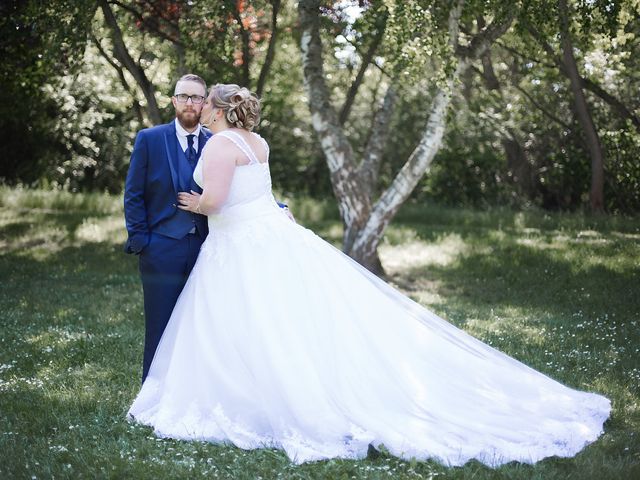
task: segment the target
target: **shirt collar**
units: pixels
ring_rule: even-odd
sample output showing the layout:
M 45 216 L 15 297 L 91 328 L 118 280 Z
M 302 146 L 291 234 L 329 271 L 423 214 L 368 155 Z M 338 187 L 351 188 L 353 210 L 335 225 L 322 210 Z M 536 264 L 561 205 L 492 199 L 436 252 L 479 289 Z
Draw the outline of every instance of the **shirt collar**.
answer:
M 175 120 L 176 132 L 178 136 L 181 136 L 185 138 L 189 135 L 191 134 L 195 135 L 196 138 L 198 138 L 201 130 L 201 125 L 198 123 L 196 130 L 191 133 L 187 132 L 181 125 L 177 118 Z

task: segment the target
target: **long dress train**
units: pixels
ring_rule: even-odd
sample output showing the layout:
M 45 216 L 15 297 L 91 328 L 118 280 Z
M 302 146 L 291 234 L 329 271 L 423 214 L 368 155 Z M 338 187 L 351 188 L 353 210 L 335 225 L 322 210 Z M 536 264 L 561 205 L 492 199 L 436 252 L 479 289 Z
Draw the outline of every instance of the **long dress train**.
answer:
M 596 394 L 578 391 L 565 386 L 477 340 L 395 290 L 309 230 L 290 221 L 273 200 L 268 162 L 260 163 L 247 143 L 234 131 L 217 133 L 234 142 L 250 159 L 249 165 L 236 167 L 228 199 L 221 213 L 209 217 L 210 232 L 158 347 L 148 376 L 127 415 L 136 421 L 153 427 L 158 436 L 232 443 L 244 449 L 267 447 L 282 448 L 294 463 L 331 458 L 363 458 L 369 444 L 382 445 L 393 454 L 402 458 L 435 459 L 447 465 L 460 465 L 473 458 L 493 467 L 514 460 L 531 463 L 552 455 L 571 457 L 599 436 L 610 413 L 610 400 Z M 198 164 L 193 177 L 202 184 L 202 164 Z

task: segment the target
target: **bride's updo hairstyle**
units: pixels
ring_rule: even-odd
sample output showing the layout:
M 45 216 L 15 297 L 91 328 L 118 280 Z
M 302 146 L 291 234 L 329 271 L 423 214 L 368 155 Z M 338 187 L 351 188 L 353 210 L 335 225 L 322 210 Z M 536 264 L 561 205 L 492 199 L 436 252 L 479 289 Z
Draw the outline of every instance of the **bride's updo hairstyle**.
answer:
M 233 84 L 216 84 L 211 89 L 209 95 L 213 107 L 223 109 L 227 121 L 232 127 L 241 128 L 250 131 L 259 124 L 260 116 L 260 100 L 246 88 Z

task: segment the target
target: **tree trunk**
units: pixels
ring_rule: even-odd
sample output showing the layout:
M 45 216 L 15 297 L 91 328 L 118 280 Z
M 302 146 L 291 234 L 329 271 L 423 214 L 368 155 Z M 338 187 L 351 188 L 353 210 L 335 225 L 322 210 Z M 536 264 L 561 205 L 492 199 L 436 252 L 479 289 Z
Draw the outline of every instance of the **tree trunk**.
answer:
M 377 174 L 395 100 L 395 85 L 391 85 L 375 121 L 361 164 L 357 168 L 352 148 L 343 132 L 339 117 L 331 103 L 323 72 L 322 47 L 319 32 L 320 0 L 301 0 L 298 5 L 301 29 L 301 46 L 305 89 L 308 95 L 313 127 L 317 134 L 329 168 L 333 187 L 345 228 L 342 250 L 374 273 L 382 273 L 382 266 L 378 257 L 377 248 L 386 227 L 428 169 L 439 148 L 444 134 L 447 112 L 456 80 L 470 66 L 467 57 L 476 58 L 484 52 L 496 38 L 507 30 L 513 19 L 513 14 L 489 26 L 482 32 L 463 50 L 458 49 L 458 26 L 462 10 L 463 0 L 458 0 L 450 11 L 448 24 L 450 47 L 455 54 L 456 67 L 444 87 L 437 91 L 430 107 L 430 115 L 420 142 L 389 186 L 374 205 L 373 198 L 376 187 Z
M 536 182 L 534 173 L 531 165 L 528 160 L 526 150 L 514 132 L 509 132 L 511 136 L 503 136 L 502 143 L 507 159 L 507 165 L 510 175 L 510 179 L 516 187 L 520 194 L 533 201 L 536 191 Z
M 591 157 L 591 177 L 590 204 L 592 212 L 602 212 L 604 208 L 604 196 L 603 192 L 604 184 L 604 156 L 600 140 L 588 107 L 584 93 L 582 89 L 582 84 L 573 52 L 573 47 L 568 23 L 569 13 L 566 0 L 559 0 L 559 7 L 561 30 L 561 40 L 563 60 L 571 85 L 578 120 L 586 136 L 586 141 Z
M 350 256 L 367 268 L 374 269 L 378 260 L 377 249 L 385 229 L 428 169 L 440 147 L 445 128 L 446 115 L 451 98 L 453 86 L 457 78 L 466 67 L 466 62 L 462 60 L 446 87 L 437 92 L 431 105 L 429 119 L 420 141 L 389 187 L 382 194 L 380 198 L 376 203 L 364 226 L 358 229 L 352 247 L 347 252 Z
M 176 54 L 177 64 L 177 70 L 176 72 L 178 75 L 180 77 L 188 73 L 186 65 L 186 54 L 184 46 L 182 43 L 176 42 L 174 46 Z
M 301 29 L 301 47 L 303 62 L 304 85 L 308 94 L 312 124 L 317 134 L 328 164 L 333 190 L 338 201 L 340 213 L 345 227 L 345 237 L 349 230 L 363 225 L 371 208 L 371 202 L 361 194 L 361 187 L 356 172 L 353 150 L 340 125 L 337 114 L 330 101 L 330 97 L 323 70 L 322 47 L 319 31 L 319 12 L 320 2 L 316 0 L 300 0 L 299 10 Z
M 147 110 L 149 118 L 153 124 L 158 124 L 162 123 L 160 112 L 155 96 L 155 89 L 152 83 L 148 79 L 142 67 L 135 62 L 129 53 L 124 42 L 121 30 L 118 25 L 114 14 L 109 4 L 106 0 L 98 0 L 98 3 L 102 10 L 105 18 L 105 21 L 111 31 L 114 51 L 114 55 L 133 77 L 143 93 L 147 102 Z

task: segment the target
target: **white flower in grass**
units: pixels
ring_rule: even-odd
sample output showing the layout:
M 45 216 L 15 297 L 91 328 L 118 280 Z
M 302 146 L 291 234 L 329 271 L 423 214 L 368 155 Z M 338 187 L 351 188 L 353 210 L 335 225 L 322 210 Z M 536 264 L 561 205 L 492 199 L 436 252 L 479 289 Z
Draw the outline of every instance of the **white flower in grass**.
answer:
M 0 365 L 0 372 L 5 371 L 3 370 L 8 370 L 12 368 L 16 365 L 16 360 L 14 360 L 9 363 Z

